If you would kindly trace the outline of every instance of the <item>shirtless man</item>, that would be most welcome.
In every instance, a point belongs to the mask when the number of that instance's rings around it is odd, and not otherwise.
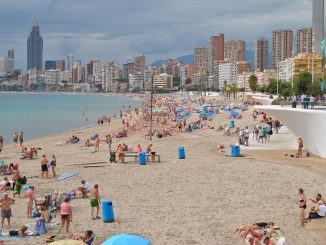
[[[28,190],[25,193],[25,197],[27,205],[27,218],[32,218],[33,202],[34,200],[36,203],[37,199],[35,197],[34,191],[34,187],[32,186],[30,186]]]
[[[45,177],[48,178],[48,161],[46,157],[46,155],[43,155],[41,159],[41,172],[42,170],[41,179],[42,177],[42,180],[45,173]]]
[[[91,212],[92,218],[93,220],[100,219],[99,214],[99,208],[101,203],[98,188],[98,184],[95,184],[93,189],[91,191],[91,198],[90,202],[91,208]],[[93,214],[94,214],[94,208],[96,208],[96,219]]]
[[[10,217],[12,216],[11,209],[10,205],[14,203],[15,201],[15,200],[9,197],[7,193],[4,193],[3,198],[0,199],[1,207],[1,214],[2,222],[1,220],[2,227],[3,229],[4,221],[7,217],[8,222],[8,226],[10,230]]]

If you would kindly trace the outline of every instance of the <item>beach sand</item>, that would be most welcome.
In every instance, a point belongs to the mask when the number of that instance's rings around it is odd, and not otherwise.
[[[98,183],[102,200],[112,199],[115,218],[115,223],[104,223],[100,220],[93,221],[91,217],[89,199],[72,199],[73,215],[71,232],[80,234],[89,229],[106,238],[116,234],[125,233],[137,234],[151,240],[153,245],[226,244],[244,244],[234,233],[235,229],[243,224],[250,224],[260,221],[273,221],[282,228],[289,244],[324,244],[322,240],[317,242],[308,230],[299,227],[297,200],[297,189],[303,187],[308,197],[312,197],[319,192],[326,194],[325,174],[326,170],[325,160],[314,157],[298,159],[283,156],[287,153],[294,153],[294,150],[280,149],[252,150],[248,147],[241,147],[242,157],[236,158],[227,157],[216,149],[218,144],[232,144],[236,142],[235,137],[228,137],[212,129],[200,130],[190,133],[180,133],[162,139],[152,138],[153,150],[161,154],[161,163],[148,163],[145,167],[133,162],[122,164],[106,164],[107,160],[108,147],[102,143],[99,153],[92,153],[93,149],[81,150],[81,144],[94,133],[105,134],[115,132],[121,127],[121,122],[117,119],[109,126],[99,126],[78,131],[73,133],[80,137],[82,143],[73,145],[56,146],[54,142],[66,140],[72,133],[27,142],[27,146],[37,146],[43,149],[38,155],[45,154],[50,158],[53,153],[57,156],[57,172],[77,171],[79,175],[64,181],[58,181],[51,177],[47,179],[35,178],[29,179],[28,184],[36,186],[36,196],[41,197],[56,190],[67,192],[80,186],[80,180],[85,179],[93,185]],[[0,156],[6,163],[19,161],[21,174],[28,176],[40,176],[40,160],[18,160],[18,151],[11,145],[5,147],[5,151]],[[16,202],[12,207],[12,228],[31,222],[25,215],[26,203],[22,198],[16,198]],[[136,132],[123,139],[113,139],[113,149],[121,142],[135,147],[140,143],[145,148],[150,142],[144,136],[144,132]],[[236,126],[254,125],[250,111],[245,111],[242,119],[236,121]],[[44,236],[30,239],[20,239],[19,244],[45,244]],[[215,127],[228,120],[226,114],[222,111],[209,124]],[[178,146],[185,147],[186,159],[178,160]],[[59,228],[49,228],[49,234],[56,234]],[[98,166],[85,168],[81,163],[89,163],[88,166]],[[66,237],[63,232],[57,239]],[[18,244],[17,240],[7,244]],[[94,244],[101,244],[98,238]],[[90,163],[102,162],[97,164]]]

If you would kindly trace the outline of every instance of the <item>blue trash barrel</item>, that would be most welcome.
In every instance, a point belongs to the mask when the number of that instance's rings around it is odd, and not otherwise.
[[[139,164],[142,165],[146,165],[147,161],[146,157],[146,153],[144,152],[140,152],[139,157]]]
[[[181,147],[181,145],[178,149],[179,160],[180,159],[185,159],[185,151],[184,147]]]
[[[232,157],[239,157],[240,155],[240,147],[237,145],[232,145]]]
[[[114,222],[114,216],[112,202],[111,200],[104,200],[102,203],[102,212],[103,222],[105,223]]]
[[[235,123],[234,120],[230,120],[230,128],[234,128],[235,127]]]

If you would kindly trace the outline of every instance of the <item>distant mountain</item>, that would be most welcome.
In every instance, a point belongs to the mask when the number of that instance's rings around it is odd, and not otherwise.
[[[161,67],[165,61],[166,60],[158,60],[154,62],[150,65],[152,66]]]
[[[192,54],[188,55],[181,56],[175,59],[178,60],[183,64],[186,64],[193,63],[194,57],[194,55]],[[156,66],[161,67],[164,63],[165,62],[167,61],[165,60],[158,60],[156,61],[151,64],[152,66]]]
[[[192,54],[188,55],[186,55],[178,57],[177,60],[179,60],[184,64],[186,64],[193,63],[194,59],[194,55]]]
[[[194,55],[192,54],[188,54],[190,55],[179,56],[181,57],[175,58],[185,64],[193,63],[194,59]],[[254,51],[252,50],[246,50],[246,52],[245,59],[250,62],[252,71],[254,68]],[[150,65],[161,67],[164,63],[167,60],[158,60],[153,63]],[[268,68],[270,69],[272,66],[272,52],[269,52]]]

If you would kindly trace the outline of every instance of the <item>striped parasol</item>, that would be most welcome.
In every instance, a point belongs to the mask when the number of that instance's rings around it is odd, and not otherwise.
[[[68,172],[61,174],[58,178],[57,180],[60,181],[65,180],[72,177],[76,176],[79,174],[76,172]]]

